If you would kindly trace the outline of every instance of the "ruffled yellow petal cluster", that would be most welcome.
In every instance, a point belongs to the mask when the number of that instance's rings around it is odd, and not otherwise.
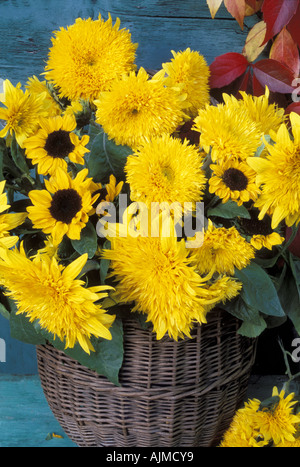
[[[210,99],[209,92],[209,81],[210,71],[205,59],[198,51],[193,51],[188,47],[185,51],[179,52],[171,51],[173,56],[170,62],[163,63],[162,67],[166,73],[166,86],[177,89],[182,93],[186,93],[189,106],[185,111],[192,118],[196,116],[199,110],[209,103]]]
[[[160,136],[165,133],[170,134],[174,132],[180,125],[186,117],[182,109],[182,101],[186,98],[175,90],[167,87],[166,88],[163,75],[159,72],[151,78],[143,68],[140,68],[137,74],[133,72],[123,76],[121,80],[113,82],[110,92],[101,93],[99,99],[95,101],[97,107],[96,116],[96,122],[100,124],[109,138],[114,139],[117,144],[126,145],[135,149],[153,136]]]
[[[270,249],[271,251],[274,246],[282,244],[285,240],[285,238],[281,236],[280,235],[280,234],[276,232],[272,232],[271,234],[267,235],[253,235],[250,241],[251,245],[257,250],[264,248]]]
[[[225,161],[229,159],[236,159],[244,161],[248,157],[254,155],[257,149],[262,143],[261,137],[262,133],[255,122],[251,118],[242,105],[238,107],[228,99],[225,105],[222,103],[215,106],[209,105],[199,111],[198,115],[194,120],[194,125],[193,129],[200,133],[200,145],[208,154],[211,149],[211,157],[213,162],[218,162]]]
[[[107,296],[108,286],[101,286],[85,288],[84,281],[77,278],[87,260],[87,254],[83,255],[65,267],[59,264],[54,257],[50,258],[47,254],[37,255],[32,260],[26,257],[24,250],[21,247],[20,251],[16,249],[12,250],[0,251],[0,283],[7,289],[7,293],[16,303],[18,307],[17,315],[23,313],[27,315],[31,322],[37,320],[40,326],[65,343],[65,348],[73,348],[77,341],[86,353],[94,350],[90,340],[91,336],[101,337],[107,339],[111,339],[109,328],[113,322],[115,317],[107,314],[101,305],[94,303]]]
[[[300,151],[300,115],[291,112],[290,117],[292,128],[292,137],[286,125],[282,124],[277,132],[271,134],[274,144],[265,143],[268,151],[265,157],[248,157],[247,162],[253,170],[257,172],[256,182],[261,188],[262,193],[254,205],[260,210],[259,219],[263,219],[267,213],[272,217],[272,228],[276,228],[283,219],[289,227],[300,222],[300,193],[299,189],[300,179],[299,155]]]
[[[0,138],[7,138],[7,143],[10,143],[12,136],[16,138],[17,143],[22,147],[24,140],[31,135],[37,130],[39,123],[39,118],[43,116],[47,117],[47,111],[44,104],[44,94],[30,94],[28,90],[23,91],[21,88],[21,83],[18,83],[15,88],[8,79],[3,82],[4,92],[1,101],[4,106],[0,106],[0,119],[6,122],[5,127],[0,132]]]
[[[269,102],[269,90],[266,86],[265,94],[260,96],[253,96],[245,92],[241,91],[241,99],[236,99],[233,95],[223,94],[225,104],[237,109],[241,108],[243,112],[247,114],[256,125],[263,135],[268,135],[272,131],[277,131],[282,123],[285,121],[285,116],[284,109],[277,106],[277,104]]]
[[[228,430],[226,432],[219,447],[263,447],[268,445],[268,440],[265,440],[260,434],[259,427],[254,423],[253,419],[260,405],[260,401],[255,399],[245,403],[244,408],[238,410]]]
[[[17,243],[19,239],[16,235],[11,236],[10,231],[14,229],[23,223],[27,217],[27,213],[8,213],[2,214],[10,208],[10,206],[7,202],[7,196],[5,192],[4,192],[6,181],[0,181],[0,213],[2,213],[0,216],[0,247],[9,248],[13,247]]]
[[[49,180],[45,180],[46,190],[33,190],[29,192],[29,197],[33,205],[27,208],[28,216],[33,221],[33,226],[41,230],[46,234],[51,234],[53,238],[53,242],[55,246],[59,244],[65,235],[72,239],[76,240],[80,239],[81,230],[85,227],[89,219],[89,213],[98,195],[92,198],[90,188],[91,179],[87,178],[88,170],[84,169],[79,172],[74,179],[70,175],[60,168],[54,173]]]
[[[212,162],[219,162],[234,158],[240,161],[245,161],[249,157],[253,156],[262,143],[262,137],[267,134],[273,131],[277,131],[280,125],[285,121],[284,110],[275,105],[269,103],[269,91],[267,87],[265,94],[258,97],[241,92],[241,99],[236,99],[234,96],[223,93],[223,98],[224,102],[215,106],[208,105],[200,111],[194,122],[194,129],[200,133],[200,144],[207,153],[211,150]]]
[[[273,387],[272,397],[275,398],[274,403],[266,407],[261,407],[261,402],[256,399],[248,401],[243,408],[238,410],[229,428],[225,434],[221,443],[220,447],[257,447],[270,446],[274,447],[289,446],[299,446],[299,438],[296,437],[298,428],[300,421],[300,414],[294,414],[293,407],[297,402],[294,398],[294,392],[286,395],[284,389],[279,393],[277,388]]]
[[[110,250],[103,249],[102,256],[111,261],[111,276],[116,280],[116,291],[113,297],[120,303],[134,303],[132,310],[147,314],[147,320],[153,324],[153,330],[159,340],[167,333],[176,340],[185,336],[190,337],[190,331],[195,322],[206,323],[206,313],[215,305],[238,294],[240,290],[240,284],[226,278],[218,277],[212,280],[214,266],[207,276],[201,278],[192,260],[184,240],[178,241],[170,222],[168,230],[163,219],[161,232],[159,236],[148,236],[136,223],[137,229],[128,228],[128,224],[117,225],[114,235],[107,235],[112,245]]]
[[[245,240],[234,226],[229,228],[221,227],[215,227],[210,220],[204,233],[203,244],[198,248],[193,248],[191,251],[191,256],[201,274],[208,273],[214,266],[216,271],[221,274],[234,275],[235,268],[240,270],[246,267],[254,257],[255,255],[253,247]]]
[[[89,135],[83,135],[81,139],[74,132],[77,126],[75,116],[66,114],[62,116],[58,115],[54,117],[44,118],[40,118],[39,127],[38,131],[33,135],[25,140],[23,144],[26,150],[26,156],[33,161],[31,162],[37,165],[38,173],[45,175],[55,173],[58,168],[67,169],[67,160],[82,165],[84,164],[84,154],[89,151],[86,146],[89,141]]]
[[[113,26],[111,15],[106,22],[99,16],[97,20],[77,18],[74,24],[66,28],[62,28],[54,33],[46,67],[46,78],[58,88],[61,96],[74,100],[81,98],[90,101],[97,97],[100,91],[109,90],[115,80],[123,74],[135,69],[135,59],[137,44],[132,44],[130,31],[120,28],[120,22],[118,18]]]
[[[206,183],[206,178],[202,165],[203,159],[196,147],[189,145],[187,141],[182,142],[180,140],[168,135],[153,138],[140,147],[135,153],[127,158],[127,162],[125,167],[126,179],[130,186],[131,196],[131,200],[144,203],[150,208],[152,202],[167,203],[171,206],[174,203],[180,203],[180,208],[184,208],[184,203],[191,203],[195,208],[195,203],[202,200],[204,190]]]
[[[43,95],[43,101],[45,109],[49,117],[54,117],[52,116],[60,115],[62,111],[61,106],[57,100],[55,100],[50,91],[46,81],[41,81],[35,76],[31,76],[33,77],[29,77],[25,87],[33,95],[39,96]]]

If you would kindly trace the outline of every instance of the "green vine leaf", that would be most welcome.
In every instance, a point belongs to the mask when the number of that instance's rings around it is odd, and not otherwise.
[[[210,208],[207,213],[208,217],[213,217],[211,216],[219,217],[227,219],[232,219],[237,217],[250,219],[251,217],[247,209],[243,205],[239,206],[235,201],[230,200],[225,203],[221,203],[219,204],[215,207]]]
[[[241,270],[236,270],[235,275],[243,284],[241,296],[246,304],[251,308],[255,309],[268,316],[274,316],[278,317],[285,316],[285,314],[279,299],[275,286],[266,271],[254,262],[252,262],[245,268]]]
[[[124,177],[124,169],[128,156],[134,152],[128,146],[118,145],[112,140],[111,141],[100,126],[99,133],[93,139],[87,162],[87,166],[89,171],[89,176],[92,177],[95,182],[102,182],[109,179],[109,177],[112,173],[116,178]]]
[[[90,260],[94,256],[97,249],[97,234],[91,222],[89,221],[81,232],[81,236],[79,240],[72,240],[71,242],[74,249],[81,255],[87,253]]]

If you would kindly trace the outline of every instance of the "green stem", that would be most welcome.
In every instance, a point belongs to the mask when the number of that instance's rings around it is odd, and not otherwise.
[[[283,254],[288,248],[291,245],[295,238],[297,234],[298,230],[299,227],[294,225],[290,228],[292,228],[292,232],[290,238],[285,242],[283,247],[281,251],[281,254]]]

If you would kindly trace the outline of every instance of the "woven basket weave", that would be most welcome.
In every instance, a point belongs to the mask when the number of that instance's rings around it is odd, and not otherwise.
[[[149,330],[145,330],[133,319],[124,320],[124,341],[125,353],[123,365],[120,372],[121,387],[115,386],[105,378],[88,369],[49,345],[37,347],[38,366],[42,386],[50,408],[66,433],[78,446],[85,447],[101,446],[130,447],[179,447],[216,446],[230,423],[235,412],[245,398],[248,382],[255,356],[255,340],[243,337],[236,333],[239,325],[236,319],[221,310],[213,310],[209,315],[208,324],[195,327],[191,338],[176,342],[167,337],[157,342],[154,334]]]

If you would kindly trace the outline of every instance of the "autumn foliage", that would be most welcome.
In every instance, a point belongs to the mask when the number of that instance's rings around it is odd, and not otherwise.
[[[212,89],[229,91],[238,96],[240,89],[256,96],[263,94],[267,85],[273,96],[274,100],[278,100],[286,108],[286,112],[295,111],[300,114],[300,98],[297,93],[300,88],[299,68],[300,62],[299,56],[300,38],[300,0],[206,0],[212,17],[214,18],[222,3],[243,29],[245,16],[256,15],[257,22],[248,33],[241,53],[231,52],[216,57],[210,66],[211,76],[210,84]]]

